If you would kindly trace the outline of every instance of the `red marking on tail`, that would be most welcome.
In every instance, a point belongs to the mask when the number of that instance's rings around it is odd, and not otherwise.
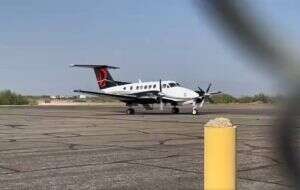
[[[102,68],[99,70],[99,74],[97,75],[97,79],[98,83],[101,88],[105,88],[107,86],[108,72],[107,68]]]

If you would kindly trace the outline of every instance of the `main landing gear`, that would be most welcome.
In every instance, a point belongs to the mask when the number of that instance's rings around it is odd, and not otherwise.
[[[178,109],[180,108],[174,107],[172,109],[172,113],[174,114],[178,114],[180,110]]]
[[[126,110],[126,114],[130,115],[134,115],[135,114],[135,110],[133,108],[129,108]]]

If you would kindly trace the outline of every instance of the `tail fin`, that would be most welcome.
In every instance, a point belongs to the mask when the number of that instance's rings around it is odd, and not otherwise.
[[[71,65],[71,67],[77,67],[90,68],[94,69],[94,70],[96,77],[98,85],[100,89],[103,89],[115,86],[117,85],[116,80],[115,82],[108,70],[109,69],[119,69],[119,67],[110,66],[106,65]]]

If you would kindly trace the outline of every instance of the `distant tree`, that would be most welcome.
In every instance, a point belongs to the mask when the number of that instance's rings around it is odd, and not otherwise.
[[[253,100],[253,102],[257,102],[268,103],[272,103],[272,98],[267,96],[268,95],[266,95],[262,93],[256,95],[254,95]]]
[[[235,97],[228,94],[219,94],[221,95],[217,95],[212,97],[211,98],[213,102],[214,103],[218,104],[219,103],[236,103],[237,101],[237,99]]]
[[[251,103],[255,102],[268,103],[274,103],[279,101],[283,99],[282,98],[278,96],[279,97],[276,97],[268,96],[262,93],[258,93],[260,94],[257,94],[253,96],[243,96],[239,98],[238,97],[238,102],[241,103]]]
[[[29,104],[29,100],[27,98],[20,95],[12,92],[13,91],[7,90],[3,91],[1,91],[0,94],[0,105],[25,105]]]
[[[249,103],[253,102],[253,97],[249,96],[243,96],[239,98],[238,97],[238,102],[241,103]]]
[[[219,103],[251,103],[255,102],[268,103],[277,103],[283,100],[283,97],[278,95],[278,96],[271,97],[273,96],[268,96],[262,93],[260,93],[253,96],[244,96],[237,98],[231,95],[227,94],[222,94],[211,97],[214,103],[218,104]]]

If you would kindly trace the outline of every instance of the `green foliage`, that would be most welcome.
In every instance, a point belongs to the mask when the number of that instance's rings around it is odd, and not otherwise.
[[[234,97],[228,94],[221,94],[219,95],[214,96],[210,99],[212,99],[214,104],[215,102],[216,104],[221,103],[236,103],[237,101],[238,100]]]
[[[252,103],[253,101],[253,97],[249,96],[243,96],[239,98],[238,97],[238,102],[241,103]]]
[[[277,102],[277,98],[275,97],[268,96],[262,93],[259,93],[259,94],[252,96],[254,97],[248,96],[244,96],[240,98],[239,99],[239,103],[251,103],[255,102],[268,103],[273,103]]]
[[[265,103],[277,103],[282,101],[285,99],[281,96],[268,96],[262,93],[252,96],[243,96],[239,98],[237,98],[231,95],[227,94],[222,94],[216,95],[211,97],[212,101],[212,103],[218,104],[237,103],[252,103],[256,102]],[[9,90],[3,90],[5,91],[0,91],[0,105],[37,105],[37,101],[42,97],[31,96],[26,97],[15,93]],[[116,100],[110,98],[96,97],[89,97],[85,100],[78,100],[76,101],[80,101],[103,102],[107,102],[114,101]],[[47,97],[49,96],[44,96]]]
[[[12,92],[10,90],[6,90],[4,91],[0,91],[0,105],[28,105],[30,103],[28,99],[27,98],[20,95]]]
[[[116,102],[116,99],[110,98],[111,97],[106,97],[102,96],[104,97],[87,97],[87,101],[89,101],[95,103],[112,102]]]
[[[259,93],[259,94],[252,96],[243,96],[239,98],[226,94],[222,94],[218,95],[212,97],[213,103],[217,103],[215,104],[222,103],[253,103],[257,102],[262,103],[276,103],[281,101],[284,99],[280,96],[279,96],[271,97],[273,96],[268,96],[262,93]]]
[[[260,93],[261,94],[258,94],[253,97],[253,101],[256,102],[268,103],[272,103],[273,102],[271,97],[269,97],[264,94]]]

